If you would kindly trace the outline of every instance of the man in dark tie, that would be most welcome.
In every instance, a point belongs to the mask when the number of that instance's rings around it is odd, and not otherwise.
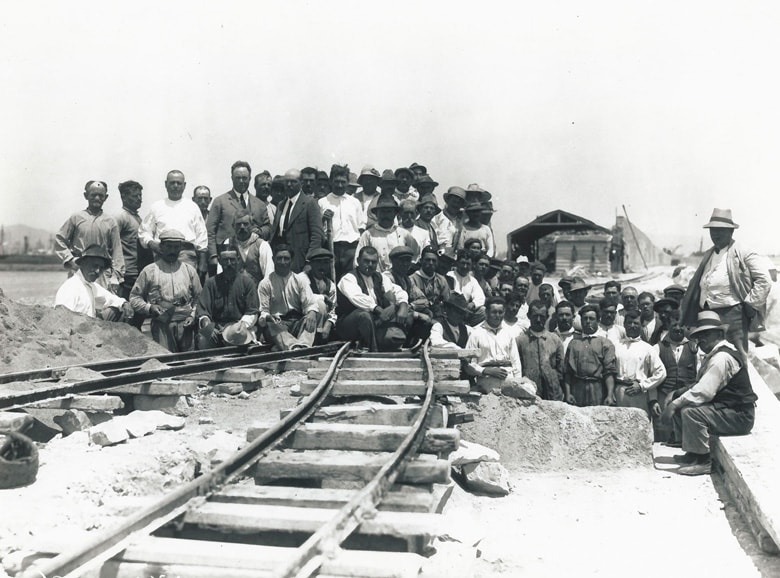
[[[266,202],[250,194],[248,190],[251,180],[251,166],[245,161],[236,161],[231,168],[232,189],[216,198],[213,202],[206,223],[208,237],[209,271],[210,276],[216,275],[217,257],[217,246],[234,236],[233,224],[236,212],[240,210],[248,210],[252,216],[253,230],[262,238],[268,241],[270,234],[270,226]]]
[[[293,256],[291,268],[294,273],[301,273],[305,265],[305,257],[309,251],[322,246],[323,239],[321,213],[316,199],[309,195],[301,194],[301,172],[296,169],[290,169],[285,173],[284,180],[287,199],[279,204],[272,229],[271,241],[272,249],[281,244],[289,245],[293,250]]]

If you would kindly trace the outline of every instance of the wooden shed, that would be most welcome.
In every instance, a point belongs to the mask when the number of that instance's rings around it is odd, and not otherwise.
[[[591,273],[610,273],[609,255],[612,236],[602,232],[592,231],[581,234],[564,234],[554,235],[555,253],[555,262],[554,269],[556,273],[563,274],[568,270],[579,266],[587,270]]]

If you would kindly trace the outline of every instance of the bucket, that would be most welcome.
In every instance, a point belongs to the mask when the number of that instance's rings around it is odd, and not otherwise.
[[[24,435],[14,432],[6,432],[0,431],[0,489],[14,488],[29,485],[35,480],[38,469],[38,451],[33,441]]]

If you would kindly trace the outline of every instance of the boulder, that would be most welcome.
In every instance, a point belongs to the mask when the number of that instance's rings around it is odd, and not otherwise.
[[[181,396],[156,396],[136,395],[133,399],[134,409],[144,411],[159,410],[172,415],[185,417],[189,415],[190,409],[185,397]]]
[[[532,400],[536,398],[536,384],[532,381],[525,378],[518,379],[507,379],[501,388],[501,394],[505,396],[517,399],[530,399]]]
[[[237,395],[244,392],[244,387],[242,383],[234,382],[216,382],[211,385],[212,389],[212,393],[219,394],[233,395]]]
[[[34,417],[26,413],[0,411],[0,431],[9,431],[22,433],[33,424]]]
[[[94,425],[87,414],[80,410],[67,410],[64,414],[54,417],[53,420],[63,431],[63,436],[68,436],[75,432],[88,430]]]
[[[77,366],[68,368],[60,375],[55,374],[62,382],[77,382],[103,378],[104,375],[96,371],[83,367]]]
[[[464,475],[466,479],[466,485],[469,490],[475,492],[493,495],[503,496],[508,494],[510,490],[509,483],[510,478],[509,473],[502,465],[496,462],[478,462],[464,465],[462,469]]]
[[[138,438],[143,437],[152,433],[157,430],[157,421],[154,415],[149,415],[151,412],[140,411],[136,410],[125,416],[114,419],[122,424],[126,429],[131,438]]]
[[[244,443],[241,437],[222,431],[216,431],[207,438],[195,439],[191,445],[191,449],[196,453],[198,460],[204,467],[209,468],[213,467],[222,462],[238,450]]]
[[[496,451],[482,445],[460,439],[459,448],[454,452],[450,456],[451,465],[457,467],[472,463],[483,462],[499,462],[500,456]]]
[[[91,443],[96,445],[105,446],[115,445],[123,442],[129,439],[129,435],[124,425],[113,420],[92,427],[89,431]]]

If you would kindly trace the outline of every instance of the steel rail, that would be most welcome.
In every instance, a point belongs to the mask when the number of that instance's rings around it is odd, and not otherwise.
[[[307,539],[296,551],[296,556],[276,575],[282,578],[302,578],[314,575],[318,570],[324,558],[334,555],[342,543],[357,529],[364,519],[376,514],[376,507],[397,478],[408,461],[415,456],[424,438],[428,419],[434,396],[434,375],[429,353],[430,345],[427,341],[423,349],[423,359],[427,371],[426,394],[420,410],[408,433],[398,448],[372,479],[324,525]]]
[[[217,356],[223,357],[235,354],[243,354],[250,352],[268,351],[271,347],[267,345],[260,345],[248,346],[244,345],[176,353],[161,354],[93,362],[48,368],[38,369],[0,374],[0,385],[17,381],[45,380],[54,378],[56,374],[61,374],[72,368],[77,367],[85,368],[103,373],[137,368],[147,361],[154,359],[167,364]]]
[[[343,344],[338,342],[321,346],[280,352],[247,353],[236,357],[231,356],[211,358],[189,364],[142,371],[138,371],[103,377],[73,383],[55,384],[27,391],[0,392],[0,410],[16,408],[38,401],[74,394],[82,394],[106,391],[110,392],[111,388],[150,381],[158,379],[176,377],[221,369],[245,366],[309,356],[335,353]]]
[[[315,390],[293,411],[244,448],[233,455],[211,472],[186,484],[166,496],[158,502],[129,517],[116,527],[101,533],[77,549],[62,553],[42,563],[36,562],[21,574],[21,578],[35,578],[57,576],[61,578],[75,578],[96,567],[128,547],[132,539],[153,532],[199,503],[226,483],[242,473],[276,447],[315,411],[330,392],[337,372],[349,352],[350,345],[346,343],[340,346],[332,363]]]

